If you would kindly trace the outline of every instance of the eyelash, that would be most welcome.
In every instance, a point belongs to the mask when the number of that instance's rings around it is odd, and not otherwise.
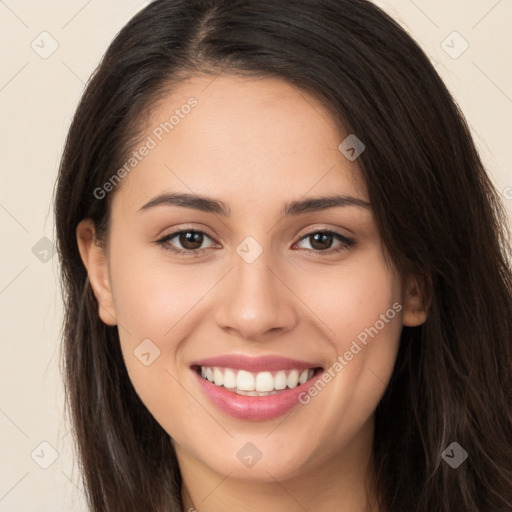
[[[330,230],[317,230],[306,234],[300,238],[299,242],[316,234],[331,235],[339,241],[341,242],[339,246],[325,250],[305,249],[306,251],[321,255],[330,255],[338,253],[348,249],[356,244],[356,241],[341,234]],[[192,229],[182,229],[166,235],[155,242],[158,245],[166,250],[176,254],[186,255],[192,257],[201,256],[204,251],[208,249],[193,249],[195,250],[179,249],[173,248],[169,243],[170,240],[183,233],[190,233],[201,234],[211,239],[209,235],[203,231]]]

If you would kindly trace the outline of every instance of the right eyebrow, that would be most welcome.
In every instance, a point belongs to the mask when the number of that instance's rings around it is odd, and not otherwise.
[[[152,199],[138,210],[142,211],[162,205],[178,206],[192,208],[200,211],[228,216],[230,212],[229,207],[221,201],[216,200],[203,196],[185,193],[165,193],[167,194],[162,194]]]

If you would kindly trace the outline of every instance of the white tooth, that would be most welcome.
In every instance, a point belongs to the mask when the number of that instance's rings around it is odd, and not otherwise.
[[[212,368],[208,367],[207,367],[206,371],[206,375],[207,379],[211,382],[213,382],[213,372]]]
[[[206,378],[206,368],[202,366],[201,367],[201,376],[204,378]]]
[[[249,391],[253,391],[255,382],[254,376],[249,372],[243,370],[239,370],[237,376],[237,383],[236,387],[240,390]]]
[[[218,367],[214,367],[213,371],[214,383],[218,386],[222,386],[224,382],[224,377],[222,372]]]
[[[237,387],[237,380],[235,372],[227,368],[224,372],[224,381],[223,386],[228,389]]]
[[[242,390],[236,389],[236,391],[235,391],[237,394],[247,396],[247,392]]]
[[[289,388],[293,388],[297,387],[298,384],[299,374],[298,370],[293,369],[295,370],[291,370],[291,371],[287,378],[287,385]]]
[[[274,388],[274,379],[270,372],[261,372],[257,374],[255,384],[255,390],[259,392],[271,392]]]
[[[314,369],[309,369],[308,372],[308,380],[312,378],[313,377],[315,372]]]
[[[262,397],[263,396],[267,396],[271,393],[265,392],[260,392],[259,391],[258,396]]]
[[[277,372],[274,378],[275,384],[274,383],[275,390],[281,390],[285,389],[287,385],[287,381],[286,372],[282,370]]]
[[[258,392],[256,391],[247,391],[246,395],[249,396],[258,396]]]
[[[305,369],[300,375],[299,380],[299,384],[304,384],[308,379],[308,373],[309,373],[307,369]]]

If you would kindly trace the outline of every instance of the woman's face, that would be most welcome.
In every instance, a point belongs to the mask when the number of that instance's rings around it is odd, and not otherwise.
[[[311,97],[282,81],[222,75],[216,78],[199,76],[182,83],[157,108],[136,150],[136,163],[115,188],[106,254],[90,242],[87,220],[78,227],[79,244],[98,302],[102,321],[118,327],[124,359],[134,387],[153,416],[172,437],[178,455],[223,474],[258,480],[282,480],[339,460],[367,461],[373,428],[373,414],[391,376],[403,324],[416,325],[424,319],[414,306],[415,292],[387,264],[372,209],[357,165],[337,148],[349,134],[340,132],[327,110]],[[371,151],[371,142],[358,135]]]

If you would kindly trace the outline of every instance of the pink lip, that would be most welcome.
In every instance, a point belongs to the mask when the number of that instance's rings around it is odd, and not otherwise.
[[[216,385],[203,378],[194,371],[199,384],[212,403],[225,413],[239,419],[258,421],[266,420],[278,417],[284,415],[300,403],[299,398],[300,394],[307,391],[321,375],[321,372],[305,383],[294,388],[280,391],[276,394],[262,397],[255,397],[239,395],[224,388]]]
[[[295,369],[318,368],[320,365],[274,356],[251,358],[239,355],[226,355],[197,361],[192,364],[191,368],[197,379],[200,386],[212,403],[223,412],[239,419],[261,421],[278,417],[284,415],[300,403],[299,395],[307,391],[323,373],[319,372],[313,378],[296,388],[280,391],[273,395],[258,397],[239,395],[222,387],[216,385],[201,377],[197,368],[201,366],[232,368],[255,372],[264,371],[274,371],[282,369]]]
[[[225,368],[240,369],[253,372],[270,371],[277,371],[283,369],[303,369],[320,367],[321,365],[314,363],[291,359],[278,356],[271,356],[249,357],[237,354],[229,354],[200,360],[192,363],[191,366],[207,366],[212,367],[216,366]]]

